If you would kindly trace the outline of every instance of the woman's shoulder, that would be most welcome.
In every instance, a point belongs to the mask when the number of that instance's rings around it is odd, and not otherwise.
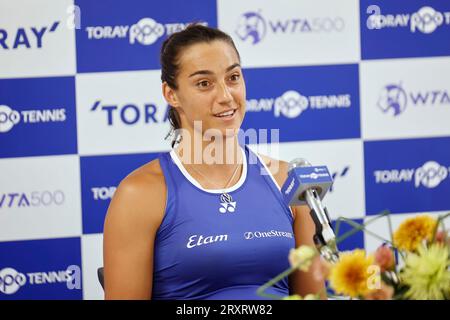
[[[258,154],[280,187],[281,188],[287,178],[288,168],[288,162],[270,157],[266,155],[259,153]]]
[[[158,159],[154,159],[131,172],[121,181],[118,188],[125,189],[130,192],[137,193],[142,193],[146,194],[150,190],[154,191],[158,191],[158,189],[165,189],[164,176]]]
[[[125,219],[134,221],[137,223],[147,222],[158,227],[162,219],[164,213],[165,207],[166,188],[163,174],[157,158],[148,163],[141,166],[128,174],[120,183],[115,192],[108,210],[108,216],[116,216],[120,220]]]

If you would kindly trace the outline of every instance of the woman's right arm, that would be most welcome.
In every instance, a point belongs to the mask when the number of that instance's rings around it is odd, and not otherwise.
[[[151,299],[153,271],[154,238],[161,222],[164,210],[166,193],[163,179],[157,175],[147,172],[131,173],[121,182],[112,199],[105,219],[103,244],[105,299]]]

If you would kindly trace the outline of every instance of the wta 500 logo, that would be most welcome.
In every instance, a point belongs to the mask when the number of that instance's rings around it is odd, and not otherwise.
[[[15,294],[20,288],[26,285],[34,286],[38,285],[51,284],[66,283],[69,290],[77,289],[81,289],[81,270],[79,266],[75,265],[71,265],[66,270],[52,271],[27,273],[25,274],[18,271],[13,268],[7,267],[0,270],[0,292],[9,295]]]
[[[8,106],[4,105],[0,105],[0,133],[8,132],[16,125],[20,123],[29,124],[51,122],[62,122],[66,121],[66,110],[63,108],[52,109],[36,110],[24,110],[18,111],[14,110]]]
[[[164,35],[168,36],[176,32],[183,30],[188,25],[183,23],[174,23],[162,24],[149,17],[140,19],[136,24],[130,25],[100,26],[89,26],[85,28],[89,40],[114,39],[128,39],[130,44],[134,44],[138,43],[142,45],[151,45]],[[207,26],[206,21],[200,24]]]
[[[449,177],[450,167],[443,166],[435,161],[428,161],[419,168],[405,169],[379,170],[374,171],[375,181],[378,184],[407,183],[414,183],[415,188],[423,187],[428,188],[437,188],[443,181]]]
[[[344,19],[340,17],[318,17],[308,18],[304,17],[300,18],[298,17],[281,20],[282,19],[270,19],[264,18],[260,12],[249,11],[242,14],[239,18],[235,32],[239,39],[244,42],[248,42],[253,45],[260,43],[268,33],[277,34],[313,33],[318,32],[340,32],[344,29],[345,25]]]
[[[373,13],[367,18],[366,25],[369,30],[389,28],[408,28],[412,34],[418,31],[424,34],[431,34],[439,27],[446,26],[450,26],[450,12],[440,12],[429,6],[425,6],[421,8],[416,12],[411,14],[407,13],[391,14],[381,14],[381,10],[379,6],[374,5],[367,7],[367,14]]]
[[[65,196],[64,192],[60,190],[54,191],[35,191],[28,193],[16,192],[4,193],[0,193],[0,209],[7,208],[40,207],[44,206],[46,207],[54,205],[63,205],[65,201]]]
[[[141,105],[130,103],[122,105],[112,104],[103,104],[100,100],[96,100],[90,110],[92,112],[104,112],[108,126],[113,126],[118,121],[126,125],[133,125],[139,123],[139,122],[147,124],[152,123],[160,123],[168,121],[168,106],[165,107],[165,112],[163,113],[158,112],[158,107],[152,103],[145,103]]]
[[[290,90],[283,93],[280,97],[274,98],[269,98],[253,99],[247,100],[247,112],[273,112],[275,117],[283,116],[287,118],[296,118],[300,116],[302,112],[308,109],[318,110],[323,109],[346,108],[351,107],[351,95],[349,94],[310,96],[305,96],[294,90]]]
[[[442,89],[418,91],[414,92],[405,90],[400,82],[399,84],[390,84],[385,86],[382,90],[377,103],[378,108],[384,113],[393,115],[394,117],[398,116],[404,112],[408,105],[417,106],[450,106],[450,96],[448,92]]]

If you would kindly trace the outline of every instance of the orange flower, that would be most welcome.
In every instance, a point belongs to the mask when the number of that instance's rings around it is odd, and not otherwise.
[[[415,251],[424,240],[431,241],[433,234],[437,221],[429,215],[420,215],[404,220],[394,234],[394,245],[399,249],[409,251]]]
[[[329,279],[330,279],[330,284],[337,294],[342,294],[353,297],[365,296],[372,290],[369,288],[370,272],[370,267],[374,260],[373,256],[366,256],[365,251],[360,249],[349,252],[342,252],[339,261],[332,267]]]

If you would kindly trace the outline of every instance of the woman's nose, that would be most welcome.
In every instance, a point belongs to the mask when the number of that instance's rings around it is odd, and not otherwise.
[[[218,99],[220,103],[228,103],[232,101],[232,94],[231,96],[230,88],[224,83],[220,83],[218,91]]]

